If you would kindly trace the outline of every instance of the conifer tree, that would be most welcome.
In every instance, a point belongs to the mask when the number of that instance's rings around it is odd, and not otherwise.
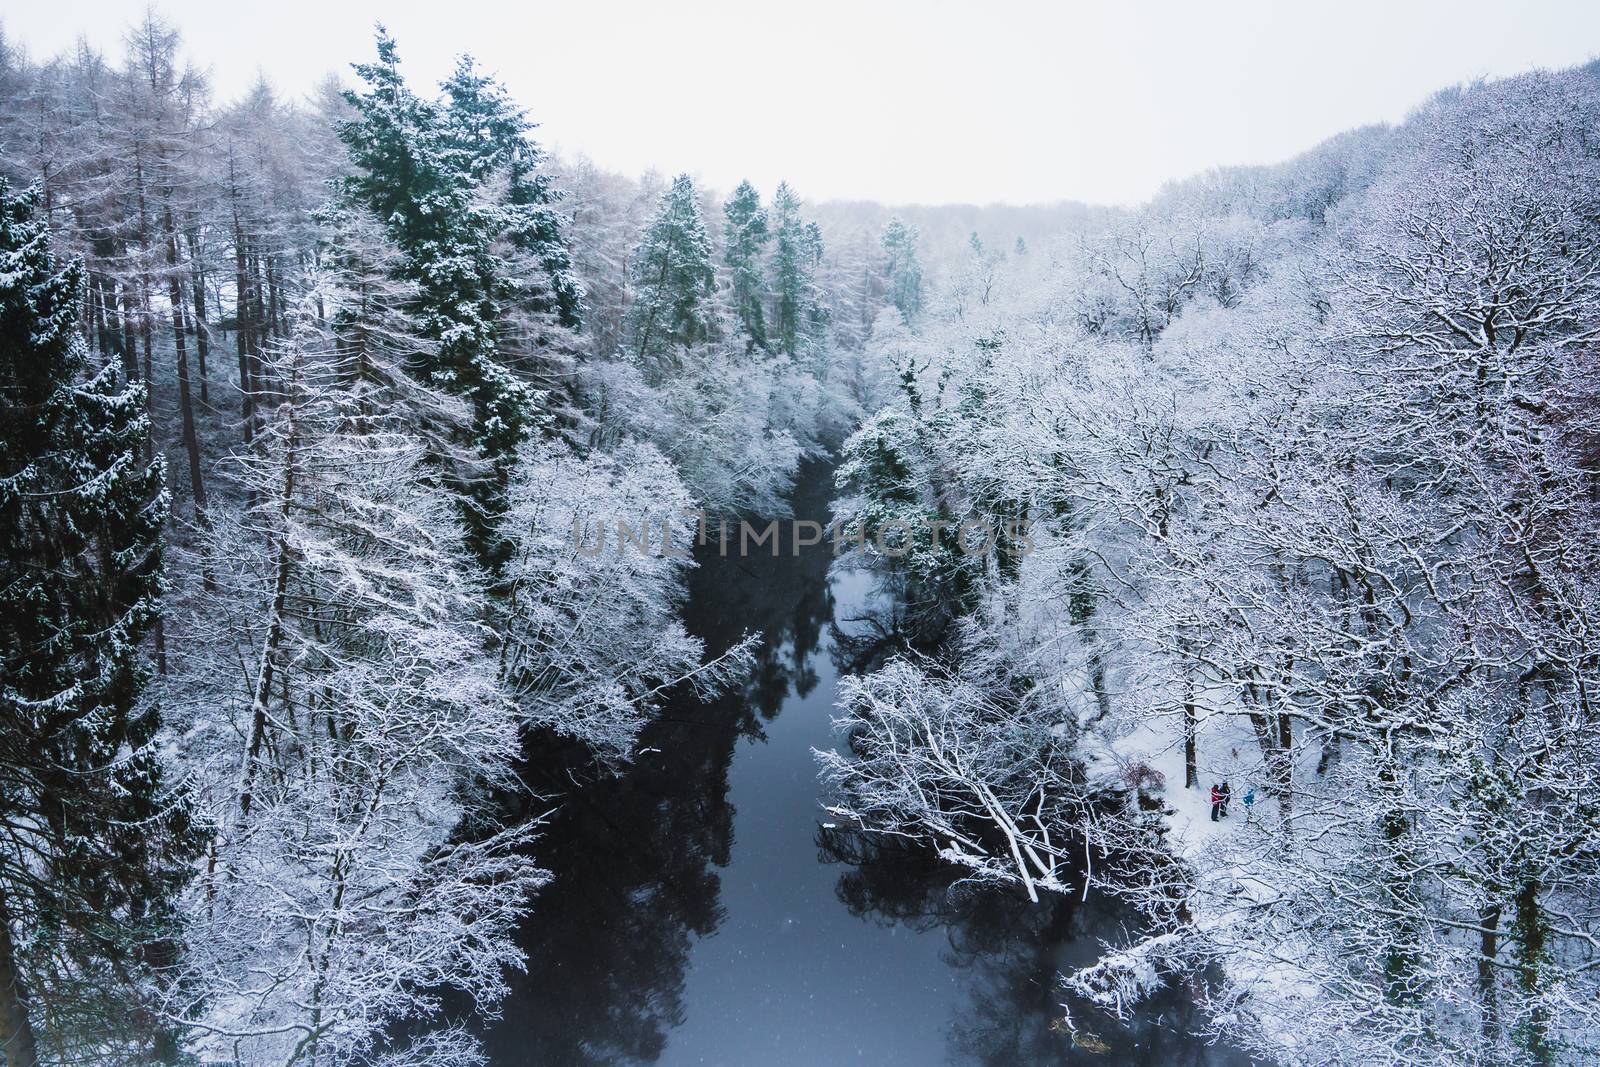
[[[487,148],[518,122],[497,106],[469,137],[465,121],[453,122],[444,108],[418,97],[405,85],[394,40],[380,25],[377,37],[378,62],[355,66],[367,90],[344,93],[358,117],[341,123],[338,132],[358,172],[341,183],[344,197],[382,221],[399,251],[398,278],[416,285],[415,318],[424,336],[435,343],[414,368],[422,381],[467,398],[472,405],[472,442],[492,466],[488,477],[455,486],[463,498],[470,543],[482,563],[496,566],[503,553],[493,529],[503,505],[503,490],[519,444],[540,419],[543,395],[515,375],[500,356],[499,327],[510,291],[507,269],[492,247],[505,228],[506,212],[483,197],[482,178],[493,167],[494,153]]]
[[[384,236],[382,224],[358,207],[332,204],[317,213],[327,231],[319,247],[320,269],[309,277],[316,298],[327,307],[327,330],[360,416],[357,424],[363,428],[379,417],[401,420],[410,432],[424,441],[430,461],[453,485],[471,484],[488,476],[487,462],[469,443],[472,410],[464,399],[424,383],[411,371],[435,358],[438,343],[425,336],[415,313],[418,286],[398,278],[399,251]]]
[[[632,356],[649,370],[659,371],[677,346],[690,346],[711,336],[714,326],[710,302],[715,285],[710,246],[692,179],[686,174],[677,176],[662,197],[658,211],[646,230],[631,265],[635,299],[625,319]]]
[[[904,322],[909,326],[920,314],[923,302],[922,283],[922,271],[917,252],[918,231],[898,217],[894,217],[888,223],[883,234],[882,245],[886,258],[884,270],[890,300],[899,311]]]
[[[346,195],[384,221],[403,255],[401,274],[419,286],[418,319],[426,335],[439,344],[425,377],[473,401],[476,444],[491,458],[508,459],[536,419],[536,398],[498,359],[495,325],[504,284],[500,263],[490,249],[502,215],[474,194],[484,163],[439,107],[415,95],[403,82],[395,40],[380,26],[377,38],[378,62],[355,65],[366,91],[348,91],[345,98],[359,116],[340,125],[339,133],[358,172],[343,183]]]
[[[115,364],[92,370],[78,328],[84,270],[78,261],[57,270],[35,190],[17,197],[0,178],[0,541],[0,894],[0,1044],[10,1067],[33,1067],[42,1038],[98,1063],[109,1046],[145,1045],[151,1037],[142,1012],[117,1017],[144,964],[167,953],[160,937],[172,892],[193,846],[186,801],[169,790],[151,743],[159,724],[155,709],[138,705],[145,674],[138,645],[156,617],[161,578],[161,529],[169,506],[160,468],[142,458],[147,422],[143,387],[127,385]]]
[[[545,151],[530,135],[535,126],[498,80],[478,71],[471,56],[462,56],[451,76],[443,84],[450,132],[458,147],[469,153],[474,180],[482,182],[501,177],[505,182],[502,206],[507,235],[517,249],[532,256],[546,277],[527,298],[537,312],[552,315],[561,326],[575,330],[581,328],[583,288],[572,265],[566,234],[566,220],[557,207],[563,195],[544,171]]]
[[[781,183],[774,197],[775,239],[772,286],[775,296],[774,328],[777,347],[787,355],[796,355],[808,342],[816,339],[825,321],[824,310],[818,295],[815,277],[823,252],[820,230],[814,223],[807,223],[800,215],[800,200],[786,183]]]
[[[760,259],[771,237],[767,213],[760,201],[760,194],[750,182],[743,180],[723,207],[726,219],[724,261],[732,277],[732,296],[735,313],[751,347],[766,347],[767,340],[763,306],[763,280],[760,268]]]

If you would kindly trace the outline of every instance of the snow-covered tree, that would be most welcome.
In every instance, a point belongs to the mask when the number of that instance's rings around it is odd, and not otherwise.
[[[883,232],[881,240],[884,257],[883,273],[889,300],[901,314],[903,321],[910,325],[920,316],[924,303],[923,274],[917,248],[918,240],[917,230],[897,216],[890,219]]]
[[[552,316],[561,327],[577,330],[582,324],[583,287],[573,270],[566,232],[567,221],[558,208],[562,195],[549,174],[544,172],[545,153],[530,134],[536,127],[496,79],[479,71],[471,57],[463,56],[442,88],[447,99],[445,118],[458,145],[472,157],[472,175],[477,182],[503,181],[504,228],[512,244],[536,264],[542,278],[521,280],[519,297],[536,312]]]
[[[163,524],[168,504],[160,467],[145,458],[146,420],[143,388],[126,383],[115,364],[91,367],[78,327],[84,271],[80,262],[57,266],[36,190],[18,195],[0,178],[0,527],[6,551],[0,567],[0,965],[0,1041],[7,1063],[23,1067],[66,1060],[117,1062],[169,1044],[143,995],[151,966],[170,961],[174,923],[169,901],[195,848],[188,797],[169,783],[154,743],[160,722],[157,708],[140,700],[147,672],[139,647],[159,609]]]
[[[752,347],[766,347],[767,339],[764,306],[766,294],[761,261],[771,237],[766,209],[761,204],[759,192],[747,181],[743,181],[724,205],[724,262],[732,277],[731,296],[735,315]]]
[[[479,156],[490,149],[453,126],[448,110],[418,96],[403,82],[395,40],[380,28],[377,39],[378,61],[356,65],[365,90],[347,92],[346,99],[357,115],[338,128],[357,173],[344,180],[344,194],[382,221],[402,254],[402,276],[418,286],[418,320],[437,348],[426,370],[427,380],[466,397],[473,403],[475,442],[487,456],[506,462],[538,417],[538,398],[506,368],[498,352],[496,322],[507,279],[491,246],[505,219],[500,210],[477,195],[485,163]],[[515,126],[521,116],[500,113],[496,117]]]
[[[803,219],[800,213],[801,201],[784,182],[774,195],[772,212],[774,240],[771,286],[773,297],[772,331],[775,348],[792,357],[800,356],[821,343],[826,324],[826,313],[817,288],[816,276],[823,254],[821,234],[816,225]]]
[[[1063,891],[1062,868],[1072,842],[1060,831],[1076,822],[1074,811],[1086,798],[1073,780],[1069,738],[1054,731],[1059,712],[1048,691],[1035,689],[1019,703],[1008,692],[1016,680],[979,651],[955,677],[938,667],[901,660],[861,678],[847,679],[841,701],[844,714],[835,722],[851,753],[819,752],[823,776],[835,791],[827,812],[867,832],[905,837],[926,843],[971,880],[1021,884],[1029,899],[1037,902],[1039,889]]]
[[[182,748],[217,828],[203,874],[188,891],[186,949],[170,987],[170,1013],[189,1027],[198,1054],[257,1062],[350,1062],[367,1054],[389,1024],[430,1014],[444,988],[455,988],[486,1007],[504,993],[503,969],[518,960],[510,935],[543,875],[523,854],[532,826],[496,828],[477,821],[486,786],[505,782],[519,742],[518,715],[497,674],[494,630],[450,497],[431,472],[423,442],[408,426],[410,384],[391,365],[375,371],[372,350],[340,343],[302,313],[288,341],[269,350],[269,378],[276,382],[255,448],[237,458],[237,475],[249,489],[250,507],[219,516],[211,548],[216,587],[203,618],[213,637],[171,680],[169,705],[185,714]]]
[[[693,182],[687,174],[676,176],[660,200],[657,212],[645,230],[630,265],[634,297],[625,319],[629,357],[639,364],[653,381],[660,381],[679,363],[678,350],[708,339],[715,333],[713,298],[715,280],[710,245]]]
[[[670,463],[649,445],[625,445],[613,453],[576,454],[560,444],[527,445],[511,490],[504,535],[514,547],[506,569],[502,669],[531,725],[582,741],[600,760],[615,763],[629,758],[639,729],[650,719],[662,694],[680,681],[691,681],[700,692],[714,692],[748,663],[749,647],[741,644],[709,664],[702,664],[703,644],[685,631],[676,616],[697,524],[691,498]]]

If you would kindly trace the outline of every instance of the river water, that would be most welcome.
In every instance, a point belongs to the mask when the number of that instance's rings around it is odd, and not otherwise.
[[[921,850],[883,850],[825,828],[812,749],[835,744],[830,723],[843,654],[872,604],[872,582],[865,573],[835,567],[826,542],[795,555],[730,558],[705,553],[691,581],[687,624],[715,653],[751,630],[764,634],[757,672],[745,686],[713,703],[681,698],[646,732],[635,764],[619,778],[596,778],[560,764],[527,769],[530,784],[557,810],[536,849],[555,876],[519,935],[529,962],[484,1038],[495,1067],[637,1064],[824,1067],[828,1065],[1063,1064],[1234,1067],[1249,1060],[1188,1035],[1195,1013],[1180,989],[1159,998],[1129,1025],[1092,1019],[1100,1050],[1079,1046],[1062,1025],[1057,973],[1095,958],[1101,940],[1124,941],[1126,916],[1102,897],[1060,897],[1030,906],[1019,892],[950,893],[951,872]],[[795,516],[825,521],[831,485],[827,466],[803,468],[794,501]]]

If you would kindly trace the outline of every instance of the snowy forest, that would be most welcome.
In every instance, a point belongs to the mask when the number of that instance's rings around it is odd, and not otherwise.
[[[1351,130],[1281,164],[1224,168],[1174,182],[1143,206],[934,207],[809,200],[791,186],[716,188],[689,175],[627,177],[541,145],[537,109],[466,55],[440,85],[419,83],[387,29],[337,78],[218,100],[176,27],[153,11],[127,28],[124,50],[40,56],[0,35],[0,1030],[5,1066],[152,1064],[407,1067],[496,1064],[480,1033],[539,961],[518,939],[584,842],[548,827],[653,753],[675,701],[747,700],[782,663],[754,628],[711,643],[685,619],[692,576],[707,563],[706,519],[790,520],[804,479],[821,476],[848,549],[830,562],[871,582],[871,601],[831,638],[840,673],[830,742],[806,747],[819,841],[839,854],[925,857],[942,900],[995,890],[1025,909],[1096,894],[1126,909],[1087,956],[1052,966],[1045,1034],[987,1063],[1092,1063],[1102,1036],[1175,988],[1197,1007],[1193,1040],[1261,1064],[1552,1067],[1600,1060],[1600,64],[1442,90],[1400,123]],[[574,537],[595,517],[646,521],[649,552]],[[561,763],[562,796],[530,786],[529,766]],[[547,1062],[650,1062],[646,1051]]]

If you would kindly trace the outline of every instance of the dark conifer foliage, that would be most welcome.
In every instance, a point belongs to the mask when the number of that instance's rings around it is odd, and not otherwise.
[[[571,262],[564,217],[557,208],[563,196],[549,173],[542,172],[546,155],[530,134],[536,126],[495,78],[479,71],[470,56],[464,56],[442,87],[446,98],[446,116],[457,145],[470,154],[473,178],[480,182],[504,182],[499,195],[507,236],[518,250],[531,256],[544,277],[526,284],[522,298],[538,313],[551,315],[563,328],[581,329],[584,291]]]
[[[344,181],[345,193],[384,222],[403,255],[400,271],[419,286],[419,322],[439,346],[434,362],[425,371],[431,380],[473,400],[477,443],[488,456],[508,457],[537,420],[538,398],[509,372],[499,357],[494,325],[505,280],[491,246],[503,220],[498,211],[475,195],[483,168],[477,140],[460,137],[441,107],[414,94],[401,76],[396,42],[380,26],[377,61],[355,66],[366,90],[344,94],[358,116],[340,125],[339,133],[358,172]]]
[[[761,270],[761,258],[771,238],[767,210],[761,205],[760,194],[750,182],[744,180],[734,191],[724,206],[724,261],[732,277],[731,295],[735,315],[751,346],[766,347],[767,339],[764,311],[765,285]]]
[[[144,967],[164,960],[168,902],[196,842],[184,794],[167,783],[151,743],[159,724],[156,710],[139,702],[145,675],[138,646],[155,620],[161,583],[161,529],[169,507],[160,467],[143,457],[148,426],[142,385],[129,385],[114,362],[91,367],[78,326],[84,272],[80,262],[56,267],[36,190],[18,195],[0,178],[0,541],[0,926],[0,1032],[9,1065],[32,1067],[41,1033],[74,1034],[116,1045],[148,1037],[149,1019],[116,1019],[111,993],[128,991]],[[16,940],[13,923],[29,935]]]
[[[711,261],[711,248],[692,178],[686,174],[677,176],[660,200],[656,213],[645,232],[634,255],[632,272],[636,295],[626,317],[633,357],[650,372],[659,373],[663,367],[676,361],[676,350],[710,338],[715,331],[712,297],[715,291],[715,276]]]

